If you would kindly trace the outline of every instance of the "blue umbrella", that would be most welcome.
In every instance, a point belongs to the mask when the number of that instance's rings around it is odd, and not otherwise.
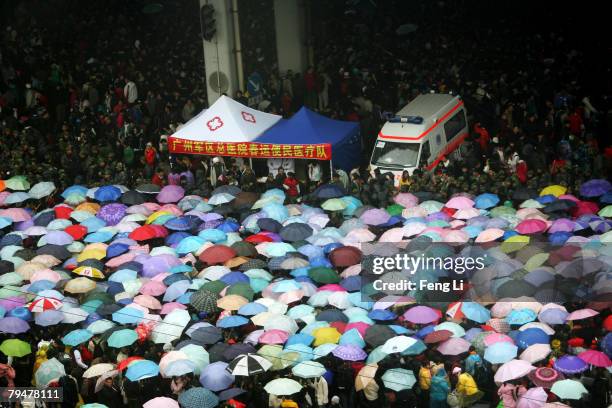
[[[484,323],[488,321],[491,317],[490,311],[480,304],[475,302],[463,302],[461,309],[462,313],[470,320],[474,321],[478,323]]]
[[[103,186],[97,189],[94,194],[94,199],[101,202],[116,201],[121,197],[122,193],[120,189],[114,186],[110,185],[108,186]]]
[[[297,344],[302,344],[308,346],[313,342],[315,338],[312,336],[308,334],[304,333],[297,333],[299,334],[292,335],[285,343],[285,347],[286,347]]]
[[[200,378],[200,382],[204,388],[217,392],[226,389],[235,381],[235,377],[226,371],[228,364],[224,362],[219,361],[206,366],[202,371]]]
[[[516,339],[516,343],[523,349],[528,347],[534,344],[548,344],[550,341],[550,336],[542,330],[538,328],[530,328],[519,332]]]
[[[87,341],[93,337],[93,333],[91,331],[84,329],[77,329],[70,332],[62,338],[62,343],[68,346],[76,346],[83,343]]]
[[[500,201],[499,197],[495,194],[489,193],[483,193],[475,198],[475,207],[479,209],[485,209],[495,207]]]
[[[200,231],[198,235],[198,236],[206,241],[209,241],[213,243],[223,242],[223,241],[227,240],[227,234],[224,232],[220,230],[216,229],[205,229],[201,231]]]
[[[195,363],[189,360],[184,359],[182,360],[176,360],[169,363],[165,370],[163,374],[167,377],[171,377],[184,375],[188,373],[193,373],[196,369]]]
[[[506,318],[506,320],[509,324],[518,325],[522,325],[533,321],[537,319],[537,314],[533,310],[529,309],[521,309],[517,310],[512,310]]]
[[[341,336],[338,344],[342,346],[346,346],[350,345],[360,347],[358,348],[363,348],[367,345],[360,333],[357,329],[354,328],[344,332]]]
[[[239,283],[249,283],[249,278],[245,275],[243,273],[234,271],[229,273],[222,276],[219,280],[227,284],[228,285],[233,285]]]
[[[120,269],[108,277],[108,281],[114,282],[118,282],[120,283],[124,281],[136,279],[137,277],[137,272],[133,270],[127,269]]]
[[[40,326],[46,327],[49,326],[53,326],[59,323],[63,320],[64,316],[62,312],[57,310],[46,310],[41,313],[38,313],[35,318],[35,323]]]
[[[567,240],[574,235],[570,232],[560,231],[553,233],[549,235],[548,239],[551,244],[556,246],[560,246],[564,245]]]
[[[80,185],[72,185],[64,190],[61,195],[65,200],[69,195],[73,194],[77,194],[85,196],[87,194],[88,188],[85,187]]]
[[[170,230],[177,231],[186,231],[191,229],[195,225],[192,225],[189,218],[183,216],[179,217],[176,217],[169,220],[163,225]]]
[[[112,320],[118,323],[123,324],[136,324],[141,322],[144,316],[144,312],[142,310],[127,306],[123,308],[118,310],[112,314]]]
[[[340,283],[340,285],[350,292],[355,292],[360,290],[363,285],[362,280],[360,276],[350,276],[350,277],[343,279]]]
[[[383,321],[388,321],[393,320],[397,318],[396,314],[386,309],[376,309],[368,313],[368,317],[374,320]]]
[[[155,362],[148,360],[138,360],[133,362],[129,365],[125,375],[129,380],[134,382],[140,380],[157,376],[159,373],[159,366]]]
[[[298,344],[286,345],[284,351],[287,352],[293,352],[299,354],[299,362],[313,360],[315,356],[312,348],[306,345],[301,343],[296,343]]]
[[[400,353],[402,355],[417,355],[423,353],[427,348],[426,344],[421,340],[417,340],[416,343],[413,344],[409,347]]]
[[[168,236],[165,240],[166,245],[170,246],[174,246],[178,245],[183,239],[193,236],[188,233],[183,231],[179,231],[173,233]]]
[[[484,359],[488,361],[492,364],[502,364],[507,362],[513,359],[517,356],[518,347],[511,343],[507,342],[498,342],[486,348],[484,355]]]
[[[245,325],[249,323],[249,320],[244,317],[235,315],[231,316],[228,316],[223,318],[218,321],[217,322],[216,326],[220,328],[230,328],[237,327]]]
[[[240,224],[235,221],[230,220],[226,220],[220,224],[216,229],[220,230],[226,233],[232,232],[236,232],[240,229]]]
[[[89,233],[94,232],[106,226],[106,222],[103,220],[99,218],[95,217],[91,217],[87,219],[80,223],[80,225],[85,226],[87,229]]]
[[[580,195],[584,197],[597,197],[612,191],[612,184],[608,181],[604,179],[592,179],[582,184],[580,188]]]
[[[184,392],[180,394],[178,400],[181,406],[185,408],[213,408],[219,405],[219,399],[214,393],[209,390],[205,388],[199,387],[193,387]]]
[[[333,184],[326,184],[320,186],[312,193],[314,197],[321,199],[340,198],[346,195],[346,193],[343,188]]]
[[[253,316],[260,313],[267,311],[267,307],[260,303],[255,302],[251,302],[244,305],[238,309],[238,314],[245,316]]]
[[[568,312],[562,309],[556,308],[552,308],[541,312],[538,318],[541,322],[552,325],[557,324],[566,324],[566,318],[569,314]]]
[[[603,339],[601,342],[601,347],[604,352],[610,357],[612,356],[612,333],[608,333]]]
[[[274,219],[280,223],[282,223],[288,219],[289,217],[288,209],[281,204],[277,203],[270,203],[263,207],[262,211],[270,218]]]
[[[186,292],[191,286],[191,282],[188,280],[180,280],[171,284],[166,290],[163,297],[164,302],[174,301],[175,300]],[[181,277],[178,275],[171,275],[171,277],[175,276],[179,278]]]
[[[192,252],[196,252],[207,240],[199,236],[191,236],[181,240],[176,248],[176,252],[180,254],[186,254]]]

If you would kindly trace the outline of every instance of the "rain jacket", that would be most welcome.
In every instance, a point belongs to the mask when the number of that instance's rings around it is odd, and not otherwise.
[[[446,401],[450,388],[449,382],[446,378],[446,373],[444,369],[439,369],[431,379],[430,394],[430,399],[437,401]]]
[[[465,395],[471,395],[475,394],[479,391],[477,385],[472,376],[468,373],[463,373],[459,375],[458,380],[457,386],[456,388],[457,392],[461,393]]]
[[[429,390],[431,383],[432,378],[431,371],[429,367],[421,367],[419,371],[419,385],[422,390]]]

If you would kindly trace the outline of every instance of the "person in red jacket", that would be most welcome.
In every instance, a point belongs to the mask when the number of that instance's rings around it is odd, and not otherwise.
[[[474,132],[478,134],[479,135],[477,140],[483,152],[487,152],[488,147],[490,139],[490,136],[488,131],[486,128],[482,127],[480,122],[477,122],[474,126]]]
[[[289,197],[293,202],[297,198],[300,193],[299,185],[299,181],[295,177],[295,173],[289,172],[287,176],[283,182],[283,187],[286,191]]]
[[[145,170],[145,178],[152,178],[157,158],[157,151],[153,146],[151,142],[148,142],[144,151],[145,167],[144,172]]]
[[[519,161],[516,168],[517,174],[518,180],[519,178],[520,183],[525,184],[527,181],[528,170],[526,162],[523,160],[519,160]]]

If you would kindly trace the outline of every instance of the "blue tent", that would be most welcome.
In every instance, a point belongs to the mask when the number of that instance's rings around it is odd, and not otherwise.
[[[287,120],[281,120],[255,140],[260,143],[287,144],[315,144],[330,143],[332,148],[332,159],[334,167],[349,171],[361,163],[361,140],[359,134],[359,124],[355,122],[333,120],[302,107],[294,116]]]

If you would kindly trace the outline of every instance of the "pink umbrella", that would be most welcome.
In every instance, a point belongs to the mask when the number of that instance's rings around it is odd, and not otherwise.
[[[351,231],[346,235],[345,239],[350,242],[369,242],[373,241],[377,236],[366,228],[359,228]]]
[[[565,195],[561,195],[558,197],[557,198],[561,200],[569,200],[577,203],[577,202],[581,201],[578,198],[573,195],[569,194],[563,194]]]
[[[551,352],[551,348],[549,344],[533,344],[525,349],[521,354],[519,358],[530,363],[534,363],[546,359]]]
[[[327,284],[318,288],[317,291],[323,291],[338,292],[338,291],[342,292],[346,292],[346,288],[345,288],[338,284]]]
[[[369,225],[378,225],[383,224],[388,221],[391,216],[388,212],[382,209],[377,208],[373,208],[366,211],[361,215],[360,220]]]
[[[166,204],[160,207],[160,211],[167,211],[176,216],[181,216],[183,215],[183,211],[175,204]]]
[[[536,387],[528,390],[520,397],[518,401],[517,408],[541,408],[545,406],[548,396],[544,388],[540,387]]]
[[[179,408],[179,404],[176,400],[166,397],[157,397],[150,400],[143,404],[143,408]]]
[[[168,185],[163,187],[161,191],[157,194],[156,198],[158,202],[163,204],[166,203],[177,203],[180,199],[184,197],[185,193],[184,189],[180,186],[176,185]]]
[[[579,320],[589,318],[595,316],[599,314],[597,311],[587,308],[584,309],[580,309],[573,312],[569,314],[566,318],[567,321]]]
[[[499,367],[499,368],[494,377],[495,382],[500,383],[509,381],[523,377],[530,373],[530,372],[536,368],[528,362],[523,360],[519,360],[513,359]]]
[[[12,192],[6,191],[2,191],[4,192],[0,192],[0,205],[4,205],[4,202],[6,199],[11,193]]]
[[[418,324],[425,324],[434,322],[439,320],[442,316],[441,312],[437,310],[430,307],[426,306],[419,305],[411,308],[403,314],[404,319],[410,322]]]
[[[498,333],[491,333],[484,338],[484,343],[486,346],[490,346],[496,343],[503,342],[507,342],[513,344],[514,344],[514,342],[511,337],[508,336],[504,334]]]
[[[9,208],[4,210],[0,210],[0,217],[4,217],[9,218],[13,220],[13,222],[20,222],[30,220],[31,216],[25,209],[21,208]]]
[[[105,265],[111,268],[113,268],[121,265],[128,262],[132,261],[138,254],[133,252],[128,252],[117,257],[113,258],[108,261],[107,261]]]
[[[497,318],[491,318],[486,324],[493,328],[496,332],[501,333],[505,333],[510,332],[511,329],[509,324],[508,323],[505,319]]]
[[[404,236],[409,237],[415,236],[423,232],[427,227],[427,225],[423,223],[419,222],[410,222],[403,227],[404,231]]]
[[[404,228],[393,228],[388,230],[384,233],[382,235],[379,239],[379,242],[400,242],[403,240],[404,232]]]
[[[140,305],[150,309],[154,309],[158,310],[162,308],[162,306],[160,302],[155,297],[148,295],[139,295],[134,297],[133,302]]]
[[[557,232],[573,232],[575,228],[576,224],[575,222],[569,219],[565,218],[561,218],[554,221],[551,226],[548,230],[548,233],[551,234]]]
[[[461,220],[453,220],[449,222],[451,228],[457,229],[466,225],[466,222]]]
[[[450,338],[439,345],[438,350],[441,353],[445,355],[458,355],[464,353],[468,351],[471,345],[468,341],[462,338]]]
[[[443,236],[443,241],[449,243],[461,244],[465,243],[469,240],[469,236],[468,235],[465,231],[459,230],[448,230]]]
[[[60,281],[62,279],[59,273],[50,269],[42,269],[44,270],[39,270],[37,271],[31,276],[30,281],[32,283],[41,280],[45,280],[50,281],[56,283]]]
[[[184,310],[188,309],[187,308],[186,306],[180,303],[176,302],[170,302],[165,304],[164,304],[162,308],[161,307],[160,315],[166,315],[177,309]]]
[[[468,208],[464,209],[461,209],[456,212],[453,214],[453,218],[463,220],[465,220],[477,217],[480,215],[480,211],[478,209],[472,208]]]
[[[491,242],[496,240],[500,238],[504,235],[504,231],[502,229],[496,228],[490,228],[480,232],[475,241],[477,243],[482,243]]]
[[[546,222],[538,219],[526,219],[517,225],[516,230],[521,234],[532,234],[539,233],[545,231],[548,226]]]
[[[364,322],[355,322],[347,324],[344,331],[348,331],[352,329],[356,329],[360,334],[363,337],[365,337],[365,334],[370,325]]]
[[[471,208],[474,206],[474,201],[467,197],[463,196],[458,196],[451,198],[445,205],[445,207],[459,210]]]
[[[407,208],[410,208],[415,206],[418,205],[418,198],[414,195],[410,193],[400,193],[393,198],[394,202]]]
[[[166,292],[166,286],[162,282],[150,280],[141,286],[140,291],[141,294],[153,296],[158,296]]]
[[[502,302],[500,301],[495,304],[491,309],[491,313],[493,317],[502,318],[506,317],[512,310],[512,303],[510,302]]]
[[[150,209],[146,206],[143,204],[139,205],[134,205],[127,208],[126,213],[129,214],[140,214],[148,217],[150,215],[155,211],[151,209]],[[159,207],[156,203],[155,206]],[[153,203],[148,203],[151,204]]]
[[[606,368],[612,366],[612,360],[604,353],[600,351],[596,350],[587,350],[577,355],[580,358],[589,364],[597,367],[601,367]]]
[[[278,301],[283,303],[288,304],[301,300],[305,295],[304,291],[300,290],[293,290],[281,294],[278,298]]]
[[[286,331],[275,329],[266,331],[263,335],[261,335],[258,340],[260,344],[284,344],[289,337],[289,333],[285,332]]]

